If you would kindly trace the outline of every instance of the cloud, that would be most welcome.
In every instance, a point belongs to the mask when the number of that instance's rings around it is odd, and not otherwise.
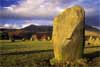
[[[0,24],[0,28],[9,28],[14,29],[14,28],[18,29],[26,27],[30,25],[38,25],[36,26],[45,25],[52,25],[52,22],[54,21],[50,20],[42,20],[44,19],[40,20],[42,19],[38,20],[40,19],[36,20],[38,19],[35,19],[31,20],[23,20],[23,24],[22,22],[21,24],[22,20],[19,20],[19,23],[18,20],[16,24],[13,19],[12,21],[8,20],[9,23]],[[15,23],[10,23],[13,22]],[[15,19],[15,21],[16,21],[16,20]]]
[[[96,28],[100,30],[100,26],[94,26],[92,27]]]
[[[86,9],[86,14],[89,15],[90,15],[96,10],[95,6],[96,7],[99,1],[98,2],[96,1],[95,0],[93,4],[91,1],[92,0],[85,1],[87,0],[25,0],[23,1],[18,1],[20,2],[19,5],[14,5],[14,4],[10,6],[6,7],[5,6],[3,10],[4,11],[0,10],[0,18],[2,15],[2,18],[7,17],[8,18],[12,17],[10,18],[26,18],[39,17],[37,16],[42,17],[53,17],[59,13],[59,12],[63,11],[64,8],[68,8],[71,7],[75,5],[79,5],[83,7],[84,7],[85,11]]]
[[[19,29],[20,28],[18,24],[7,24],[7,23],[3,25],[0,25],[0,28],[4,28],[11,29]]]
[[[24,27],[26,24],[26,26],[32,24],[41,25],[45,24],[43,25],[52,25],[52,22],[53,18],[65,9],[73,6],[76,5],[82,6],[85,10],[86,12],[86,16],[89,16],[90,18],[91,19],[90,15],[91,16],[92,16],[93,19],[95,17],[98,19],[97,17],[99,17],[100,17],[100,15],[99,13],[100,11],[99,7],[100,5],[100,0],[22,0],[24,1],[19,1],[19,4],[15,5],[17,4],[13,4],[9,6],[5,7],[0,7],[1,11],[0,9],[0,18],[3,19],[17,19],[16,21],[19,20],[19,19],[23,19],[23,21],[19,22],[21,23],[16,22],[17,26],[17,27]],[[90,24],[91,24],[95,23],[92,21],[90,22],[86,22]],[[10,24],[14,24],[13,22]],[[27,23],[27,24],[25,23],[26,21]],[[22,25],[20,26],[17,25]],[[99,15],[97,16],[95,15]],[[98,23],[97,21],[96,23]],[[6,22],[5,24],[7,24]]]
[[[38,25],[36,26],[45,25],[52,25],[52,20],[28,20],[24,21],[24,22],[21,26],[22,28],[30,25]]]
[[[28,20],[24,21],[24,22],[21,26],[22,28],[26,27],[30,25],[35,25],[39,26],[41,25],[37,23],[32,21],[33,20]]]
[[[22,1],[19,5],[12,5],[4,8],[4,11],[0,11],[0,15],[4,15],[3,14],[7,16],[7,15],[13,17],[18,17],[16,16],[21,17],[28,17],[39,16],[44,17],[51,16],[55,15],[58,11],[57,2],[57,0],[49,0],[51,1],[43,0],[34,0],[36,1],[32,0],[24,0],[26,1]]]
[[[95,8],[85,8],[86,13],[85,11],[86,15],[86,16],[90,16],[96,14],[96,12]]]
[[[95,1],[91,0],[69,0],[71,1],[67,3],[67,2],[65,3],[67,4],[63,3],[65,4],[61,4],[63,8],[68,8],[73,6],[78,5],[84,8],[85,10],[86,16],[90,16],[98,13],[96,12],[100,10],[98,9],[99,7],[97,6],[100,6],[100,0]],[[67,1],[67,0],[64,1],[64,2]]]

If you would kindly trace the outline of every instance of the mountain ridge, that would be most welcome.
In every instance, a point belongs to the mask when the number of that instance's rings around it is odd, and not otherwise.
[[[9,32],[10,31],[23,30],[31,32],[46,32],[51,31],[52,33],[52,30],[53,26],[48,26],[50,25],[46,26],[48,25],[41,26],[33,25],[33,24],[26,27],[19,29],[10,29],[4,28],[0,28],[0,31],[5,31]],[[97,32],[99,32],[100,30],[94,27],[87,25],[85,25],[85,30]]]

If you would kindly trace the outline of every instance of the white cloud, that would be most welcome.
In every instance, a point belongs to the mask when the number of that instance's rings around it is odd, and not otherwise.
[[[86,0],[75,0],[69,3],[64,4],[65,9],[67,5],[67,8],[69,8],[73,6],[78,5],[84,8],[86,15],[88,16],[96,14],[96,12],[98,8],[95,7],[99,6],[96,4],[100,3],[100,1],[98,0],[99,1]]]
[[[33,25],[39,26],[42,25],[52,25],[52,21],[50,20],[28,20],[24,21],[24,22],[21,26],[21,28],[28,27],[26,26]]]
[[[33,18],[35,17],[37,19],[39,17],[38,21],[33,20],[35,19],[31,20],[24,21],[27,22],[27,23],[22,24],[21,27],[19,26],[17,26],[21,24],[14,24],[13,26],[17,28],[25,27],[26,26],[31,24],[40,25],[44,25],[42,24],[47,25],[52,25],[52,21],[49,21],[53,19],[49,19],[49,20],[47,19],[57,15],[58,13],[63,11],[65,9],[71,7],[75,5],[79,5],[83,7],[85,9],[86,13],[86,15],[91,15],[96,14],[96,9],[97,9],[96,7],[99,1],[96,1],[95,4],[91,4],[93,3],[92,0],[26,0],[24,1],[25,0],[21,1],[19,5],[12,5],[8,7],[5,7],[5,10],[0,10],[0,17],[2,17],[2,16],[7,18],[11,17],[12,20],[13,18],[16,19],[16,17],[22,18],[23,20],[23,16],[25,20],[27,17],[31,17]],[[47,20],[44,20],[44,16],[46,19]],[[40,18],[43,18],[41,21]],[[10,27],[10,25],[7,26]],[[8,25],[3,25],[6,26]],[[88,1],[88,3],[86,2]]]
[[[10,23],[14,21],[10,21],[9,23],[0,24],[0,28],[4,28],[13,29],[17,28],[15,29],[20,29],[26,27],[30,25],[34,25],[38,26],[43,25],[52,25],[52,20],[47,20],[43,19],[45,20],[41,19],[40,20],[38,19],[30,19],[32,20],[28,19],[30,20],[24,20],[17,23],[18,22],[14,23]],[[16,21],[16,20],[15,19],[15,21]],[[20,23],[21,22],[23,23]]]
[[[42,17],[53,16],[57,15],[58,13],[63,11],[64,9],[64,8],[68,8],[73,6],[76,5],[80,5],[84,7],[86,11],[87,14],[90,14],[94,12],[95,8],[93,7],[94,8],[87,7],[84,5],[84,1],[87,1],[85,0],[73,0],[69,3],[66,2],[71,0],[65,0],[66,3],[62,3],[60,2],[64,0],[26,0],[24,1],[20,1],[22,2],[18,5],[12,5],[8,7],[4,7],[8,10],[4,11],[7,12],[5,14],[7,15],[11,13],[14,15],[15,13],[16,16],[27,17],[38,16]],[[0,14],[2,15],[3,12],[1,10]],[[62,6],[63,4],[63,7]]]
[[[20,26],[17,24],[12,24],[6,23],[2,25],[0,25],[0,28],[4,28],[11,29],[19,29],[23,27],[21,26]]]
[[[100,30],[100,25],[98,26],[94,26],[92,27],[96,28]]]
[[[4,28],[11,29],[17,29],[22,28],[18,26],[20,25],[14,24],[9,24],[7,23],[3,25],[0,25],[0,28]]]
[[[94,8],[85,8],[86,14],[87,15],[93,15],[94,13],[95,11],[96,13],[96,9]]]
[[[21,25],[21,29],[22,28],[26,27],[30,25],[35,25],[39,26],[41,25],[37,23],[32,21],[33,20],[27,20]]]
[[[23,2],[19,4],[21,5],[12,5],[8,7],[5,8],[9,11],[8,12],[22,16],[26,17],[35,16],[45,16],[43,17],[47,16],[51,16],[57,13],[58,9],[57,11],[58,6],[57,8],[57,1],[59,0],[49,0],[51,1],[43,0],[24,0],[26,1],[21,1]],[[46,1],[47,1],[47,2],[46,3]]]

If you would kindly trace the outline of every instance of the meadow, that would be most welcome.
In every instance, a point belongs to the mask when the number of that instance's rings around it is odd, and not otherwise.
[[[42,65],[44,67],[44,65],[46,66],[50,66],[49,62],[49,58],[50,60],[53,56],[52,43],[51,41],[32,41],[26,40],[28,41],[22,41],[18,40],[14,42],[12,42],[9,40],[1,40],[0,43],[0,67],[8,67],[6,66],[11,67],[38,67],[38,66],[40,67]]]
[[[8,53],[15,52],[28,51],[32,51],[43,50],[47,50],[52,49],[52,42],[50,41],[29,41],[31,40],[24,41],[18,40],[14,42],[12,42],[9,40],[1,40],[0,43],[0,53]]]
[[[50,58],[51,60],[54,56],[53,52],[53,48],[52,41],[33,41],[27,40],[25,41],[17,40],[14,42],[9,41],[11,40],[0,40],[0,67],[56,67],[50,64]],[[95,47],[97,46],[93,47],[90,47],[90,49],[87,45],[84,50],[84,53],[88,55],[83,55],[85,56],[84,58],[89,55],[89,57],[93,57],[94,58],[95,56],[99,56],[97,57],[92,61],[94,61],[97,63],[94,63],[94,65],[99,63],[97,62],[100,62],[100,54],[95,53],[98,52],[100,52],[100,47]]]

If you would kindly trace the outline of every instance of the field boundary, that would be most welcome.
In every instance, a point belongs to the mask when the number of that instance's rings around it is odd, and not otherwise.
[[[89,47],[84,47],[87,48],[99,48],[100,46],[87,46]]]
[[[20,55],[23,54],[21,55],[26,54],[30,54],[35,53],[48,52],[53,52],[53,49],[49,49],[47,50],[38,50],[32,51],[28,51],[16,52],[5,53],[1,53],[0,55]]]

